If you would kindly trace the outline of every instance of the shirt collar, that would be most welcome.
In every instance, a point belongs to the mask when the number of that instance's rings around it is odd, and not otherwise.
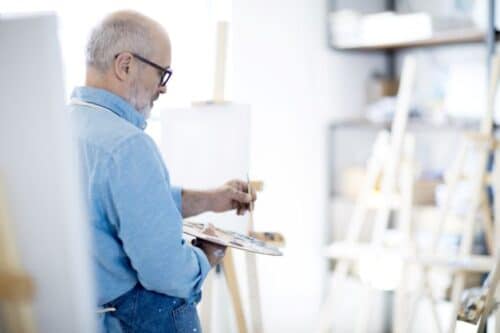
[[[91,87],[84,86],[75,88],[71,97],[81,100],[88,103],[95,104],[108,109],[120,117],[126,120],[142,130],[146,128],[147,123],[143,115],[136,111],[134,107],[121,97],[107,90]]]

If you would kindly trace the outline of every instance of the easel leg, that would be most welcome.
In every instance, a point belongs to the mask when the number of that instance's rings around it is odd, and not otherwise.
[[[373,153],[368,163],[366,175],[364,179],[364,185],[359,195],[348,229],[346,237],[347,242],[356,243],[359,239],[361,234],[368,209],[368,202],[376,185],[378,177],[382,169],[382,163],[387,152],[387,147],[390,135],[386,132],[381,132],[377,137],[373,149]],[[327,295],[323,304],[320,310],[318,329],[321,333],[329,332],[333,321],[335,301],[335,292],[336,282],[340,279],[345,279],[348,273],[350,262],[343,260],[339,260],[336,264],[335,269],[330,274]]]
[[[203,298],[200,306],[201,308],[201,323],[204,333],[210,333],[212,328],[212,312],[213,292],[214,276],[215,272],[210,272],[207,276],[203,285]]]
[[[416,247],[416,243],[413,236],[412,219],[414,181],[414,159],[415,141],[412,135],[406,134],[404,142],[404,153],[400,168],[400,180],[401,206],[399,214],[398,224],[404,238],[405,243],[409,244],[408,248],[408,252],[412,254],[417,251]],[[404,329],[409,314],[408,309],[409,305],[408,301],[409,291],[408,284],[411,279],[409,278],[411,266],[406,260],[403,260],[401,274],[401,278],[394,292],[393,305],[393,318],[392,323],[393,333],[407,333]]]
[[[408,318],[408,305],[407,298],[409,295],[407,286],[409,265],[407,263],[403,263],[403,266],[401,280],[399,284],[394,293],[394,302],[392,314],[392,327],[393,333],[405,333],[404,328],[405,322]]]
[[[424,287],[426,290],[427,296],[429,300],[430,304],[430,307],[435,325],[436,331],[436,332],[440,333],[444,332],[441,326],[441,323],[437,309],[437,305],[436,300],[433,294],[432,288],[430,284],[429,279],[424,280]]]
[[[19,272],[21,269],[21,265],[20,260],[15,243],[14,233],[12,232],[7,213],[7,202],[2,188],[3,184],[0,181],[0,270]],[[32,333],[36,331],[33,311],[30,303],[22,302],[6,302],[3,304],[0,303],[0,319],[4,320],[7,332],[26,333]]]
[[[460,255],[466,256],[471,254],[473,245],[476,218],[476,214],[480,206],[482,196],[487,187],[485,181],[485,176],[489,152],[487,149],[481,152],[478,163],[478,169],[474,177],[471,182],[474,186],[472,199],[470,203],[470,210],[467,215],[464,226],[460,247]],[[465,286],[466,272],[460,272],[456,274],[453,284],[452,295],[452,311],[448,333],[454,333],[456,326],[456,318],[460,304],[460,298]]]
[[[434,296],[432,290],[429,280],[430,279],[429,274],[430,274],[428,268],[423,267],[421,271],[421,280],[410,304],[409,313],[407,318],[406,329],[401,332],[405,332],[403,333],[411,332],[413,328],[413,325],[419,304],[423,296],[427,297],[430,303],[430,308],[432,316],[435,326],[436,332],[441,333],[443,332],[440,319],[437,310],[437,304]]]
[[[253,333],[263,333],[263,328],[261,312],[260,303],[260,295],[259,282],[257,272],[257,268],[256,255],[252,253],[246,253],[246,258],[248,274],[248,281],[250,294],[250,303],[251,325]]]
[[[318,326],[318,333],[329,333],[333,322],[335,300],[333,288],[335,287],[336,273],[334,272],[329,272],[328,284],[329,288],[327,295],[320,309],[319,321]]]
[[[358,333],[364,333],[369,332],[370,311],[373,301],[374,295],[374,290],[369,286],[365,285],[363,288],[363,294],[361,300],[361,307],[359,316],[356,321],[355,332]]]
[[[23,333],[36,332],[34,322],[31,320],[24,320],[25,318],[29,318],[33,316],[32,310],[30,305],[25,303],[19,302],[13,302],[13,303],[0,306],[0,310],[3,312],[0,318],[5,326],[6,327],[0,327],[0,329],[5,328],[7,332]]]
[[[495,328],[494,333],[500,333],[500,310],[497,309],[494,313],[493,315],[494,317]],[[500,290],[497,288],[494,294],[494,300],[499,300],[500,298]],[[478,333],[483,333],[479,331],[478,331]]]
[[[480,208],[483,225],[487,249],[489,254],[493,255],[495,253],[494,242],[494,230],[492,218],[492,214],[490,206],[484,189],[482,196],[482,204]]]
[[[241,296],[240,296],[234,264],[234,258],[233,260],[232,250],[228,248],[222,264],[224,273],[233,305],[235,312],[236,322],[238,330],[238,333],[247,333],[247,327],[242,306]]]

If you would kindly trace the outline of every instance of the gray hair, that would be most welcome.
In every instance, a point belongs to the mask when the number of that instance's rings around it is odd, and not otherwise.
[[[107,71],[113,63],[115,56],[121,52],[126,51],[139,54],[145,57],[150,57],[153,52],[152,46],[153,44],[153,38],[150,28],[142,21],[128,17],[122,18],[114,16],[104,20],[95,27],[92,31],[86,47],[86,62],[87,66],[91,66],[102,72]]]

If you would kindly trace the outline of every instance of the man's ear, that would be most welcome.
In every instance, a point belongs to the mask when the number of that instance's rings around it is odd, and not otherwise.
[[[126,81],[130,73],[132,60],[133,56],[129,53],[128,52],[124,52],[122,53],[121,53],[115,58],[114,63],[114,72],[117,78],[121,81]]]

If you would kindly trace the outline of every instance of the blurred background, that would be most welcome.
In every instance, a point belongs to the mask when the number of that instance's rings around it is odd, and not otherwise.
[[[167,92],[155,105],[146,131],[156,142],[170,165],[165,139],[168,126],[165,116],[169,111],[194,108],[193,103],[212,101],[216,59],[217,21],[229,22],[225,79],[225,101],[242,106],[249,112],[248,134],[241,152],[251,178],[265,183],[254,212],[255,230],[278,231],[285,237],[284,257],[257,256],[257,262],[264,332],[315,332],[320,330],[326,300],[332,291],[331,274],[336,262],[324,250],[331,244],[344,239],[360,190],[366,182],[364,175],[377,133],[390,127],[396,108],[396,99],[403,59],[412,55],[417,64],[409,111],[407,130],[415,136],[414,198],[411,219],[414,226],[425,226],[419,236],[424,244],[429,237],[427,226],[439,218],[439,194],[445,192],[442,175],[458,152],[458,145],[465,131],[477,129],[486,109],[488,74],[498,26],[491,18],[496,12],[493,0],[428,0],[352,1],[330,0],[250,1],[238,0],[90,1],[77,3],[69,1],[3,0],[0,4],[0,37],[2,20],[20,15],[54,13],[57,17],[57,38],[60,44],[64,97],[66,103],[73,88],[84,84],[85,69],[84,48],[91,28],[105,15],[117,9],[133,9],[153,18],[166,27],[172,42],[172,66],[174,73]],[[399,266],[381,257],[371,263],[381,280],[389,284],[376,289],[367,332],[393,332],[394,288],[390,283]],[[361,306],[362,282],[357,273],[344,284],[337,285],[333,295],[341,303],[326,310],[333,332],[354,332]],[[219,290],[218,317],[214,332],[237,332],[228,292]],[[432,285],[442,300],[443,325],[448,322],[450,275],[444,273],[437,276]],[[432,332],[432,310],[424,304],[409,332]],[[234,253],[242,283],[243,304],[248,315],[249,292],[244,285],[246,272],[240,253]],[[460,237],[451,226],[441,243],[447,254],[455,251]],[[470,199],[467,183],[457,190],[456,206],[458,213]],[[474,250],[476,254],[488,254],[483,235],[478,232]],[[172,182],[181,185],[187,175],[173,167],[171,174]],[[471,278],[471,286],[480,286],[485,275],[478,273]],[[33,139],[29,130],[17,135]],[[465,326],[456,331],[475,331]],[[230,155],[223,162],[232,163]]]

